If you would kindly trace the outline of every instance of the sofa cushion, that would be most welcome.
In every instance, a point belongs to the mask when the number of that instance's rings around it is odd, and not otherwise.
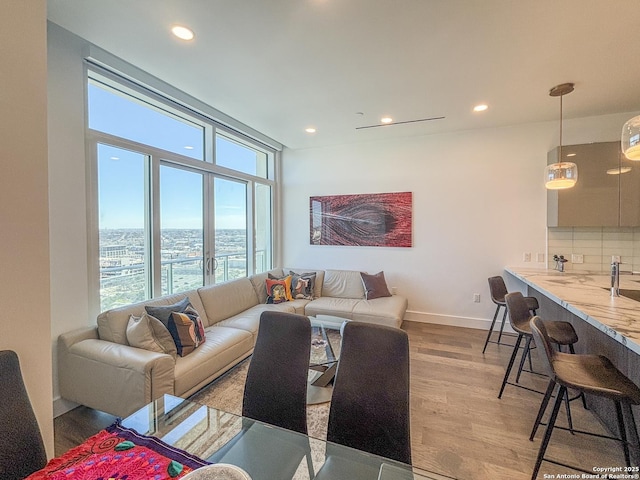
[[[176,303],[164,306],[147,305],[145,308],[146,312],[150,315],[161,321],[168,329],[169,327],[169,323],[173,312],[184,312],[190,305],[189,299],[186,296],[185,298]]]
[[[394,296],[378,298],[373,300],[362,300],[356,303],[352,312],[351,320],[391,326],[400,327],[407,308],[407,299],[401,296],[393,295]]]
[[[253,336],[249,332],[235,328],[216,326],[205,329],[207,341],[189,355],[177,358],[175,368],[175,380],[174,387],[175,395],[179,396],[193,389],[204,382],[214,378],[253,349]]]
[[[365,294],[360,272],[356,271],[340,270],[326,270],[322,287],[322,297],[344,298],[357,299],[363,299]]]
[[[176,294],[149,300],[112,309],[101,313],[97,318],[98,330],[98,334],[100,339],[113,342],[124,345],[129,345],[126,336],[126,331],[130,316],[141,317],[145,312],[145,306],[149,305],[160,306],[172,305],[188,296],[190,302],[198,311],[205,327],[209,324],[205,311],[197,291],[193,290],[180,294]]]
[[[189,305],[183,312],[172,312],[168,322],[168,329],[172,337],[176,347],[178,356],[186,356],[205,342],[205,331],[197,311]]]
[[[134,347],[156,352],[169,354],[175,358],[177,354],[176,346],[171,335],[165,326],[157,319],[149,315],[145,312],[141,317],[130,316],[126,332],[128,344]]]
[[[296,299],[302,299],[313,300],[314,296],[316,279],[316,273],[314,272],[297,273],[293,271],[288,271],[292,278],[291,287],[292,293],[292,297]]]
[[[278,304],[259,304],[228,319],[218,322],[215,326],[221,326],[241,329],[249,332],[256,336],[258,331],[261,313],[265,311],[278,311],[290,313],[297,313],[295,306],[298,302],[294,301],[292,302],[286,302]],[[302,307],[303,312],[304,307]]]
[[[356,304],[360,301],[359,299],[327,297],[323,296],[308,303],[305,307],[305,315],[314,316],[319,314],[336,316],[351,319],[353,310]]]
[[[291,296],[291,276],[287,276],[282,279],[276,279],[266,278],[266,286],[267,298],[266,303],[273,304],[277,304],[294,300]]]
[[[258,302],[262,304],[266,303],[267,297],[266,288],[266,284],[265,280],[267,279],[269,274],[270,274],[276,277],[282,277],[284,274],[283,269],[279,268],[268,271],[254,275],[249,278],[259,299]]]
[[[249,278],[245,277],[223,283],[202,287],[198,290],[209,322],[209,326],[213,326],[220,321],[229,318],[258,304],[258,296]]]
[[[324,278],[325,271],[309,268],[291,267],[282,268],[284,272],[315,273],[316,275],[313,296],[314,299],[322,296],[322,289]]]
[[[389,292],[383,271],[381,271],[376,274],[368,274],[361,271],[361,276],[365,293],[365,298],[368,300],[384,297],[390,297],[391,293]]]

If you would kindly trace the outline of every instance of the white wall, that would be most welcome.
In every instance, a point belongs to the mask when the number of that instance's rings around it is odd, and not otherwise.
[[[543,173],[548,151],[558,143],[558,122],[542,123],[462,132],[314,149],[285,150],[283,154],[283,264],[325,268],[357,269],[373,273],[384,269],[388,284],[410,300],[407,320],[428,321],[484,328],[493,315],[494,307],[489,296],[487,277],[502,274],[506,265],[545,266],[536,262],[536,253],[546,253],[546,191],[543,184]],[[413,191],[413,248],[314,246],[309,244],[309,196],[343,194]],[[633,113],[564,121],[564,144],[614,140],[619,138],[622,125]],[[523,264],[523,252],[531,252],[533,263]],[[473,293],[481,293],[481,304],[473,303]],[[514,289],[520,287],[514,283],[507,286]]]
[[[82,57],[86,42],[54,24],[48,23],[48,36],[49,170],[50,232],[51,258],[51,301],[53,369],[54,416],[63,413],[75,404],[59,400],[57,362],[57,339],[59,335],[77,328],[95,324],[89,313],[89,303],[87,261],[87,219],[85,133],[85,78]]]
[[[0,349],[10,349],[16,351],[19,357],[25,384],[37,417],[49,456],[53,455],[52,374],[50,341],[51,335],[49,292],[49,267],[47,141],[46,2],[42,0],[3,0],[0,21],[0,112],[0,244],[0,302],[2,306],[2,316],[0,322]],[[11,395],[6,390],[2,395]]]

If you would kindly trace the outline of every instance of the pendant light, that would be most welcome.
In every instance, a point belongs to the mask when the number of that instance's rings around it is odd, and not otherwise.
[[[575,185],[578,177],[578,171],[576,163],[562,161],[562,122],[563,108],[562,97],[574,90],[574,83],[566,83],[555,86],[550,90],[549,95],[553,97],[560,96],[560,142],[558,150],[558,157],[557,162],[546,166],[545,171],[545,187],[552,190],[570,188]]]
[[[621,141],[622,151],[627,159],[635,161],[640,161],[640,115],[629,120],[623,125]]]

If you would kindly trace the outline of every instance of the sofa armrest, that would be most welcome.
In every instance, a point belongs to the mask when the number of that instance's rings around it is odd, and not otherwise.
[[[170,355],[158,353],[95,338],[85,338],[75,342],[71,340],[82,338],[82,333],[72,335],[66,334],[59,337],[59,384],[61,396],[67,399],[117,416],[124,417],[134,412],[148,403],[166,393],[174,394],[174,375],[175,361]]]

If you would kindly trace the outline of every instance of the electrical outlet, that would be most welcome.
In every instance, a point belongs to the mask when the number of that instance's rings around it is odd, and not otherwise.
[[[572,254],[571,257],[571,262],[575,264],[580,264],[584,263],[584,258],[583,254]]]
[[[473,296],[473,302],[476,303],[480,303],[481,299],[480,294],[478,293],[474,293]]]
[[[391,292],[389,292],[393,295],[396,295],[397,293],[397,287],[391,287]]]
[[[531,254],[530,252],[526,252],[524,253],[523,254],[523,261],[526,262],[531,262]]]
[[[544,263],[545,261],[545,254],[543,253],[537,253],[537,262],[540,263]]]

